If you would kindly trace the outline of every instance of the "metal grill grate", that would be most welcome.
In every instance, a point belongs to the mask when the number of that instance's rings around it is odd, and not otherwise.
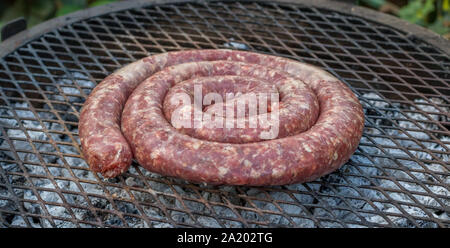
[[[190,2],[149,4],[144,8],[139,7],[111,12],[53,29],[34,40],[18,48],[0,60],[0,226],[55,227],[127,226],[136,227],[208,226],[215,227],[293,226],[298,227],[366,227],[389,226],[418,227],[450,227],[450,178],[449,167],[450,149],[449,56],[414,36],[382,24],[347,14],[300,4],[282,3],[213,1],[206,3]],[[196,185],[150,173],[134,165],[126,174],[115,179],[105,180],[90,171],[81,156],[77,126],[79,110],[92,88],[111,72],[133,61],[152,54],[181,49],[225,47],[255,51],[287,57],[316,65],[327,70],[349,85],[358,96],[366,112],[366,127],[359,147],[348,163],[335,173],[310,183],[275,187],[241,187]]]

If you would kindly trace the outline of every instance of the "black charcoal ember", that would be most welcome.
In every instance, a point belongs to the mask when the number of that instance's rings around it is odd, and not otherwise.
[[[243,50],[248,50],[250,49],[246,44],[239,42],[234,41],[234,38],[229,38],[230,41],[223,44],[224,47],[229,48]]]
[[[46,90],[55,93],[49,95],[49,99],[63,102],[67,101],[71,103],[81,103],[85,100],[82,96],[82,94],[88,95],[91,89],[95,87],[95,84],[89,80],[89,78],[83,74],[78,72],[72,72],[72,73],[63,77],[56,81],[57,87],[51,86],[47,86]],[[60,109],[58,110],[64,110],[68,109],[68,105],[58,105]]]
[[[413,179],[425,183],[430,180],[436,180],[425,171],[442,172],[435,176],[445,184],[450,183],[450,179],[443,176],[446,170],[441,164],[424,162],[423,160],[433,160],[431,154],[423,150],[423,145],[446,163],[448,162],[448,155],[434,151],[449,151],[449,137],[445,136],[440,137],[440,140],[446,147],[434,142],[428,131],[438,130],[438,126],[425,122],[430,121],[442,121],[445,116],[442,111],[446,112],[450,110],[444,107],[440,110],[430,104],[432,102],[438,105],[444,102],[439,99],[430,99],[426,100],[420,99],[415,100],[416,107],[396,105],[393,112],[389,108],[390,104],[381,100],[382,98],[374,93],[364,94],[363,98],[370,99],[364,106],[368,109],[378,109],[376,114],[369,112],[369,117],[373,123],[378,124],[386,116],[401,119],[406,119],[414,121],[395,121],[399,128],[386,131],[382,129],[368,128],[361,140],[361,144],[358,149],[368,154],[373,159],[369,160],[355,153],[350,160],[359,165],[358,169],[371,178],[372,175],[388,174],[391,180],[371,180],[387,193],[390,198],[396,201],[413,202],[411,198],[406,194],[389,191],[399,189],[399,185],[409,192],[425,192],[424,188],[417,183],[406,183],[400,179]],[[377,199],[383,200],[384,196],[377,190],[366,190],[365,194],[376,204],[377,210],[366,203],[362,209],[370,209],[375,212],[365,215],[367,221],[379,224],[387,224],[386,217],[376,214],[376,210],[385,212],[402,213],[399,209],[389,204],[381,204]],[[437,186],[426,185],[426,187],[439,197],[432,197],[419,194],[413,194],[415,200],[425,205],[443,208],[448,205],[449,191],[445,188]],[[416,220],[414,224],[409,220],[388,214],[388,218],[395,224],[402,227],[409,227],[415,225],[423,227],[435,227],[435,223]],[[413,218],[429,217],[423,210],[406,205],[401,205],[402,209]],[[445,212],[437,211],[434,217],[443,220],[449,217]],[[353,186],[368,185],[364,180],[360,182],[352,181]],[[430,142],[420,142],[421,146],[409,138],[421,140],[430,140]],[[417,170],[422,172],[412,172],[408,175],[408,170]],[[386,137],[377,137],[387,133]],[[345,165],[341,170],[349,168]],[[413,112],[418,110],[426,113]],[[343,204],[335,201],[336,205]],[[415,162],[417,158],[421,162]],[[400,128],[407,130],[403,132]],[[376,116],[381,116],[378,120]],[[372,164],[373,166],[366,166]]]

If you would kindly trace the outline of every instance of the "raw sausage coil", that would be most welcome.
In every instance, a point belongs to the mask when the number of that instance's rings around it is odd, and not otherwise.
[[[145,168],[153,172],[185,179],[189,181],[216,184],[245,185],[278,185],[310,181],[336,170],[348,160],[358,146],[364,126],[364,116],[361,105],[352,91],[344,84],[328,73],[313,66],[284,58],[250,52],[227,50],[189,50],[154,55],[135,62],[110,75],[94,89],[85,103],[80,115],[79,132],[84,156],[93,171],[100,172],[106,177],[114,177],[126,171],[134,158]],[[192,92],[193,84],[202,84],[204,91],[222,93],[244,88],[249,92],[278,92],[280,102],[276,109],[268,109],[279,114],[279,133],[275,139],[263,140],[258,135],[264,128],[225,129],[221,128],[200,129],[192,128],[176,128],[172,125],[171,114],[178,106],[169,100],[177,92]],[[207,106],[218,109],[225,107],[226,103]]]

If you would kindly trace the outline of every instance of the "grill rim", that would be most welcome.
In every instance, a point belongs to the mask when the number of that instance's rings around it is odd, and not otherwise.
[[[49,20],[29,29],[22,31],[0,43],[0,59],[2,59],[17,49],[51,31],[76,22],[111,13],[141,7],[152,6],[160,4],[171,4],[193,2],[215,2],[218,0],[208,0],[204,1],[194,0],[129,0],[104,5],[77,11],[73,13]],[[438,34],[431,31],[425,28],[393,16],[345,2],[340,2],[333,0],[276,0],[277,3],[294,4],[298,4],[320,9],[324,9],[348,15],[350,15],[391,27],[405,33],[407,37],[419,39],[436,48],[450,57],[450,40],[447,40]],[[255,0],[251,1],[243,0],[221,0],[224,2],[248,2],[271,3],[269,0]]]

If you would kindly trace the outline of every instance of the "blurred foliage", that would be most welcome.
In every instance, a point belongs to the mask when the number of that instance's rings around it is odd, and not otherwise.
[[[78,10],[109,3],[117,1],[118,0],[0,0],[0,26],[5,23],[13,19],[20,17],[26,17],[29,27],[33,26],[48,19],[67,14]]]
[[[409,22],[423,26],[432,30],[450,40],[450,0],[396,0],[359,0],[358,4],[373,8],[380,11],[395,15]]]
[[[395,15],[405,20],[428,28],[444,36],[445,38],[450,39],[450,0],[355,0],[355,3],[386,13]],[[0,0],[0,26],[8,21],[22,16],[26,18],[29,27],[33,26],[48,19],[67,14],[72,12],[90,7],[101,5],[117,1],[119,0]]]

